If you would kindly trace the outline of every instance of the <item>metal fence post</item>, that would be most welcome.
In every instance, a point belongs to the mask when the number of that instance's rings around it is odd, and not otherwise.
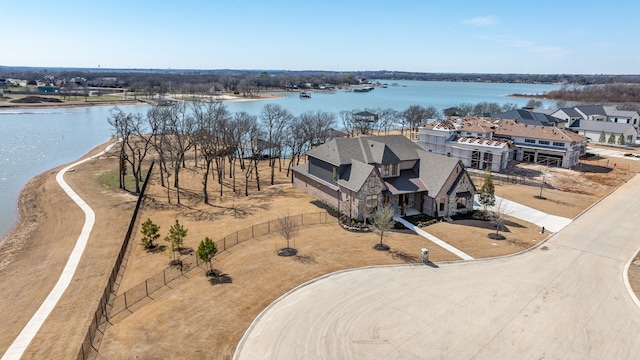
[[[163,270],[163,282],[166,287],[166,270],[167,269]]]
[[[149,296],[148,291],[148,286],[147,281],[149,280],[145,280],[145,292],[147,297]]]

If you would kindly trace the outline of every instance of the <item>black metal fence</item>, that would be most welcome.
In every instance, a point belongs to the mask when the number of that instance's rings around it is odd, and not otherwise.
[[[135,311],[138,304],[145,299],[152,300],[152,296],[160,293],[164,290],[172,288],[174,284],[178,284],[182,280],[188,278],[189,272],[194,269],[202,265],[194,251],[186,255],[181,258],[182,266],[172,266],[165,269],[126,291],[114,299],[111,305],[109,316],[113,319],[119,314],[125,311]],[[224,251],[234,246],[257,237],[269,234],[281,230],[281,225],[280,220],[272,220],[267,222],[255,225],[235,232],[216,241],[216,245],[220,251]],[[303,226],[319,224],[323,224],[334,220],[325,212],[316,212],[289,216],[293,221],[293,226]]]
[[[125,311],[131,312],[135,310],[137,305],[143,304],[145,299],[152,300],[152,295],[157,295],[180,283],[182,279],[187,279],[190,271],[202,265],[193,251],[184,255],[181,259],[182,265],[168,267],[118,296],[116,287],[122,278],[121,267],[126,265],[131,244],[130,240],[145,190],[153,167],[153,162],[144,183],[124,241],[110,277],[107,283],[84,340],[81,344],[77,360],[86,360],[97,356],[99,346],[109,321]],[[280,220],[273,220],[255,225],[235,232],[216,241],[216,245],[220,251],[224,251],[234,246],[257,237],[279,231],[281,227]],[[318,212],[289,216],[293,221],[294,226],[303,226],[328,223],[331,216],[325,212]]]
[[[122,275],[120,270],[125,260],[125,256],[129,253],[130,239],[135,226],[138,214],[150,176],[152,172],[155,162],[152,162],[140,192],[128,229],[112,270],[98,305],[84,339],[80,347],[77,359],[85,360],[97,354],[97,349],[104,333],[112,306],[110,302],[117,289],[115,288],[121,279]]]

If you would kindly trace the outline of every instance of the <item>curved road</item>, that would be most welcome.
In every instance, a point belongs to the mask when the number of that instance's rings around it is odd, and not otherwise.
[[[536,249],[520,255],[487,260],[434,265],[377,267],[334,273],[302,285],[277,300],[261,313],[247,331],[236,349],[234,359],[557,359],[631,359],[640,357],[640,304],[628,287],[625,271],[640,245],[640,223],[637,219],[640,212],[640,176],[636,176]]]
[[[72,279],[85,248],[95,221],[95,213],[88,205],[64,180],[64,174],[70,169],[92,159],[100,156],[109,151],[116,143],[113,143],[108,146],[102,152],[69,165],[62,169],[56,176],[56,180],[61,187],[66,193],[83,211],[85,215],[85,221],[80,234],[65,266],[57,282],[47,297],[36,312],[25,326],[21,332],[4,354],[1,360],[20,359],[24,352],[62,296],[69,285]]]

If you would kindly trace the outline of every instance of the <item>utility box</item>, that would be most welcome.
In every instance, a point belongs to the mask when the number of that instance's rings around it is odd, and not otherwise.
[[[426,264],[429,263],[429,250],[425,248],[422,248],[421,251],[422,258],[422,262]]]

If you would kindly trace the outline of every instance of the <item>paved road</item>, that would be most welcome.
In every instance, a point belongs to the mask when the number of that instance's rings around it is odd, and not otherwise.
[[[236,359],[566,359],[632,359],[640,357],[640,304],[628,289],[624,274],[629,262],[640,246],[640,226],[636,218],[640,211],[640,175],[636,177],[557,233],[542,246],[524,254],[482,261],[471,261],[429,266],[391,266],[360,269],[332,274],[300,286],[276,301],[260,315],[245,334],[235,354]]]
[[[62,272],[56,284],[42,304],[4,354],[1,360],[20,359],[25,351],[68,287],[72,279],[85,248],[95,221],[95,213],[83,199],[68,185],[64,179],[64,174],[70,169],[78,165],[102,155],[110,150],[116,143],[112,143],[105,148],[105,150],[95,155],[74,163],[60,170],[56,177],[57,182],[65,192],[83,211],[85,215],[85,222],[74,247]]]

